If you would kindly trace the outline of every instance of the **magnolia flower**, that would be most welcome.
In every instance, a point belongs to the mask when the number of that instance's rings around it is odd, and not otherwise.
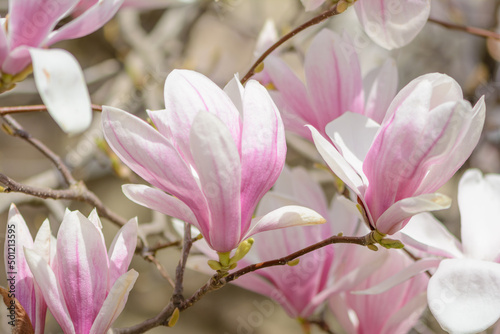
[[[195,2],[198,0],[124,0],[122,6],[123,7],[129,7],[137,9],[143,9],[147,10],[164,8],[169,7],[175,5],[190,4]],[[99,1],[97,0],[80,0],[74,10],[71,16],[78,16],[80,15],[89,8],[94,5]]]
[[[77,38],[90,34],[105,24],[117,11],[123,0],[100,0],[90,7],[78,17],[58,29],[54,27],[74,9],[79,0],[55,1],[9,0],[9,9],[8,18],[0,19],[0,93],[14,88],[17,82],[22,81],[31,71],[32,62],[36,86],[43,101],[47,106],[49,113],[64,131],[70,133],[75,133],[83,131],[90,125],[92,113],[90,99],[81,68],[75,58],[67,52],[62,50],[42,50],[53,44],[63,40]]]
[[[416,216],[402,231],[406,237],[404,241],[417,249],[444,259],[427,261],[427,266],[418,268],[420,271],[434,267],[438,268],[430,279],[427,292],[429,308],[444,330],[454,333],[477,333],[485,330],[496,322],[500,317],[500,205],[500,174],[490,174],[483,177],[479,170],[472,169],[467,171],[460,180],[458,191],[458,201],[461,217],[461,243],[438,221],[429,214]],[[406,276],[412,275],[412,271],[406,271]]]
[[[423,273],[383,293],[372,295],[361,295],[349,292],[338,293],[329,298],[329,305],[337,320],[349,334],[368,333],[388,334],[397,333],[408,333],[412,327],[416,324],[427,305],[427,300],[425,292],[429,280],[427,274]],[[358,290],[377,284],[412,264],[414,262],[407,255],[398,250],[390,250],[380,249],[379,252],[384,252],[387,259],[382,265],[365,280],[352,288]],[[359,262],[359,256],[353,259]]]
[[[429,17],[431,5],[429,0],[365,0],[355,2],[354,7],[357,15],[365,31],[370,38],[379,45],[389,50],[401,47],[411,42],[424,26]],[[315,10],[326,1],[324,0],[301,0],[307,11]],[[349,0],[343,0],[343,2],[352,2]]]
[[[265,72],[276,89],[270,93],[283,115],[286,129],[306,139],[311,140],[311,135],[305,125],[309,124],[315,127],[322,135],[326,136],[325,128],[327,124],[336,119],[348,111],[361,114],[381,123],[389,106],[397,91],[397,69],[392,59],[387,60],[384,65],[371,72],[363,79],[357,53],[349,36],[344,37],[324,28],[313,40],[305,56],[305,69],[306,85],[304,85],[287,65],[277,57],[271,57],[265,61]]]
[[[126,272],[134,253],[137,240],[137,221],[133,219],[123,226],[114,239],[108,252],[106,248],[103,235],[101,231],[102,225],[95,211],[92,212],[88,219],[77,211],[67,212],[58,231],[54,260],[49,263],[44,255],[35,249],[24,248],[24,252],[28,266],[52,314],[61,327],[65,334],[69,333],[84,334],[91,333],[98,334],[105,333],[123,309],[129,294],[138,276],[137,272],[133,270]]]
[[[333,294],[350,290],[365,279],[383,263],[387,257],[385,253],[371,251],[358,245],[346,245],[342,244],[323,247],[300,257],[298,264],[291,266],[278,266],[266,268],[244,275],[232,282],[236,285],[274,299],[282,306],[290,317],[306,319],[311,317],[325,302]],[[266,194],[259,204],[257,215],[262,215],[284,205],[303,205],[311,208],[328,218],[328,222],[319,226],[302,226],[267,232],[254,236],[254,245],[245,258],[237,263],[241,267],[255,263],[272,260],[286,256],[341,232],[347,235],[362,235],[368,233],[367,227],[359,223],[359,219],[344,206],[340,197],[335,198],[329,206],[321,186],[302,168],[289,169],[285,168],[272,191]],[[201,239],[192,245],[204,254],[200,257],[191,257],[188,265],[193,269],[208,273],[211,273],[206,263],[206,258],[213,258],[213,253]]]
[[[210,247],[220,253],[227,253],[237,247],[242,241],[259,232],[301,224],[322,223],[323,219],[316,213],[308,209],[297,207],[280,208],[259,219],[251,220],[257,203],[276,181],[284,165],[286,147],[283,126],[279,113],[264,87],[255,81],[249,81],[244,89],[235,78],[223,91],[207,78],[198,73],[185,70],[175,70],[167,77],[165,85],[165,110],[148,111],[155,128],[138,118],[118,109],[105,107],[103,111],[103,125],[105,138],[118,156],[133,170],[156,188],[140,185],[126,185],[122,188],[126,196],[137,203],[192,224],[200,230]]]
[[[34,242],[27,226],[22,216],[14,204],[12,204],[9,211],[4,249],[4,261],[8,284],[14,285],[15,297],[23,307],[31,321],[35,334],[39,334],[44,332],[47,305],[43,297],[42,292],[39,286],[35,281],[32,273],[29,268],[26,258],[24,249],[31,249],[35,252],[49,264],[52,264],[55,252],[55,241],[51,234],[49,221],[45,220],[39,229]]]
[[[31,62],[29,47],[44,48],[63,40],[78,38],[89,34],[97,30],[110,20],[119,8],[123,0],[100,0],[85,11],[82,15],[59,28],[55,30],[56,24],[70,14],[80,0],[56,1],[9,0],[9,8],[8,19],[4,17],[0,31],[0,62],[3,81],[23,71]]]
[[[444,209],[449,206],[450,201],[446,196],[433,193],[453,175],[469,156],[479,139],[485,116],[485,106],[483,98],[473,107],[463,99],[461,89],[455,81],[446,75],[436,73],[422,76],[414,80],[401,90],[390,105],[385,118],[380,126],[361,114],[347,113],[328,125],[326,131],[335,147],[314,128],[310,127],[316,147],[334,173],[354,191],[363,207],[367,219],[372,228],[383,234],[393,234],[402,228],[411,216],[421,212]]]

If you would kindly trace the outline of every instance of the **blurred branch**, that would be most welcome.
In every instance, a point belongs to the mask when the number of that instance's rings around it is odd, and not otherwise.
[[[16,106],[4,107],[0,107],[0,116],[5,116],[3,115],[22,113],[47,111],[47,106],[43,105],[31,105],[29,106]],[[91,107],[93,111],[102,111],[102,106],[94,104],[92,104]]]
[[[251,78],[254,74],[257,67],[264,61],[267,56],[284,43],[300,32],[311,26],[318,24],[323,21],[330,17],[340,14],[346,10],[351,4],[344,0],[340,0],[339,2],[333,5],[331,9],[311,19],[293,30],[284,36],[275,43],[262,54],[255,62],[249,70],[241,80],[241,84],[243,84]]]
[[[71,186],[77,183],[77,182],[73,177],[68,167],[63,163],[62,159],[39,140],[30,135],[19,123],[17,123],[14,119],[8,115],[4,115],[2,116],[8,127],[4,126],[6,130],[10,135],[24,139],[26,141],[34,147],[40,152],[48,158],[56,167],[64,179],[68,186]]]
[[[496,40],[500,40],[500,34],[495,32],[480,28],[461,25],[454,24],[442,21],[437,19],[431,18],[429,18],[428,21],[433,23],[438,24],[449,29],[462,31],[478,36],[487,38],[491,38]]]
[[[184,299],[183,294],[183,285],[184,275],[187,259],[193,243],[191,236],[191,225],[187,223],[184,223],[184,236],[182,252],[181,257],[177,266],[176,271],[176,279],[174,291],[172,296],[171,301],[177,308]]]
[[[127,221],[107,208],[94,193],[87,189],[84,183],[80,181],[74,184],[69,189],[55,189],[34,187],[22,184],[1,173],[0,174],[0,184],[4,185],[3,193],[17,192],[26,194],[40,198],[65,199],[74,200],[87,203],[96,208],[98,214],[102,217],[106,218],[119,226],[123,226]]]

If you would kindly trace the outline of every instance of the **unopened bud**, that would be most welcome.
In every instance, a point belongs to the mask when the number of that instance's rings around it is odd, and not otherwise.
[[[169,320],[167,325],[169,326],[167,327],[173,327],[177,322],[180,316],[180,313],[179,308],[175,308],[175,309],[172,314],[172,315]]]
[[[300,260],[299,258],[292,260],[288,262],[287,263],[288,266],[295,266],[299,264]]]
[[[231,257],[229,261],[229,265],[236,263],[244,257],[250,250],[254,242],[254,238],[250,238],[240,243],[233,257]]]

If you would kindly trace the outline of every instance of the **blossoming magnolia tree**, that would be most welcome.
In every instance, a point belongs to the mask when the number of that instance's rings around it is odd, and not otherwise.
[[[1,333],[180,333],[442,333],[500,332],[500,156],[495,53],[500,37],[494,30],[496,1],[483,0],[474,8],[464,0],[420,0],[250,1],[153,0],[133,1],[101,0],[8,0],[0,24],[0,115],[4,132],[0,148],[0,211],[4,211],[4,264],[6,280],[2,280]],[[487,27],[471,25],[479,15]],[[35,106],[29,93],[44,102]],[[448,66],[434,66],[440,56]],[[459,212],[455,212],[454,197],[457,193]],[[434,49],[421,47],[435,40]],[[476,47],[460,50],[465,44],[470,42]],[[443,58],[454,48],[453,58]]]

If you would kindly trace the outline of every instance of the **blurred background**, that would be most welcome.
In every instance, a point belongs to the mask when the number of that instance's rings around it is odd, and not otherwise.
[[[256,58],[255,46],[261,29],[268,18],[273,20],[280,37],[321,11],[305,13],[299,0],[139,0],[120,11],[103,29],[81,39],[61,42],[52,47],[65,48],[75,55],[84,70],[93,103],[117,107],[145,118],[145,109],[163,109],[163,82],[173,68],[193,69],[206,75],[222,87],[237,73],[243,76]],[[440,191],[455,199],[458,179],[465,168],[476,167],[486,172],[500,173],[500,115],[498,106],[500,83],[497,62],[500,58],[500,43],[430,23],[409,46],[389,52],[373,44],[361,29],[352,8],[346,12],[299,34],[277,51],[302,77],[302,60],[311,39],[321,29],[327,27],[341,33],[346,31],[354,38],[364,73],[380,65],[387,56],[392,56],[398,64],[400,87],[420,75],[431,72],[447,73],[460,83],[467,99],[474,103],[484,94],[487,102],[487,121],[480,144],[462,170]],[[83,180],[109,208],[128,219],[137,215],[153,246],[156,241],[175,238],[167,227],[168,219],[131,202],[122,194],[120,185],[127,182],[144,182],[123,167],[112,166],[109,155],[97,145],[101,142],[100,114],[95,112],[92,127],[81,135],[67,137],[46,113],[17,114],[15,118],[31,134],[42,141],[63,158],[71,168],[76,179]],[[175,328],[156,328],[149,333],[302,333],[301,327],[276,305],[270,312],[262,312],[258,305],[266,298],[234,286],[228,286],[206,296],[192,308],[182,313]],[[13,179],[27,184],[56,188],[63,187],[62,180],[51,163],[23,140],[11,137],[2,132],[0,136],[0,171]],[[172,289],[153,264],[136,255],[130,267],[141,273],[124,310],[113,327],[131,326],[156,315],[168,302]],[[85,204],[66,201],[42,200],[18,194],[0,194],[0,242],[3,242],[8,206],[15,201],[34,235],[44,219],[49,216],[53,233],[57,232],[65,207],[87,214],[93,209]],[[431,17],[453,23],[497,30],[499,0],[433,0]],[[31,76],[13,90],[0,95],[0,106],[41,104]],[[157,252],[157,258],[173,278],[181,249],[174,247]],[[209,277],[187,269],[184,296],[189,296],[206,282]],[[451,209],[435,214],[459,237],[459,215],[455,201]],[[290,146],[288,160],[291,166],[302,165],[312,168],[312,162]],[[414,333],[440,332],[439,325],[424,319],[414,328]],[[104,232],[108,247],[119,228],[104,219]],[[46,333],[61,333],[57,323],[49,317]],[[8,0],[1,0],[0,7],[2,18],[8,11]],[[6,286],[3,264],[0,268],[0,285]],[[330,318],[334,332],[341,332]],[[322,179],[321,171],[316,171],[318,179]],[[325,184],[325,190],[331,189],[331,184]]]

